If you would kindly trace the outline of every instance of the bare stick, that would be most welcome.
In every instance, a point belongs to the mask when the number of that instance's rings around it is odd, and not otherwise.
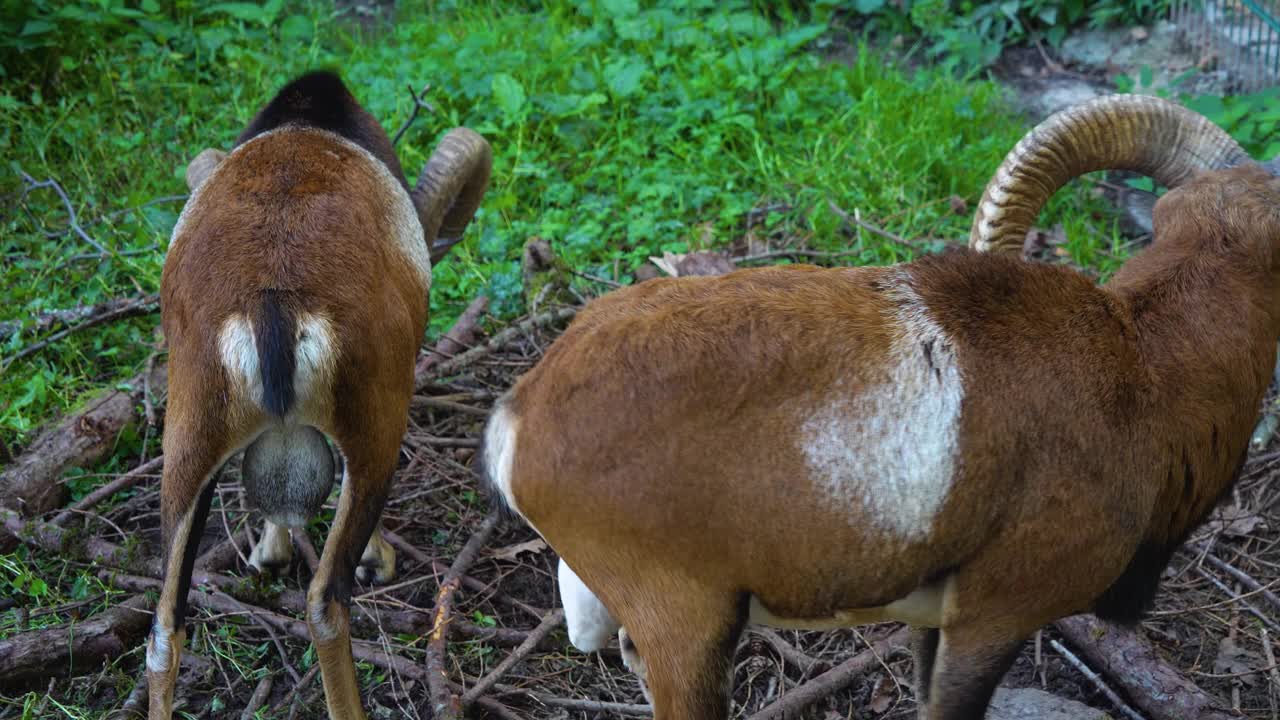
[[[49,331],[59,326],[70,325],[83,319],[100,315],[136,303],[137,297],[115,298],[92,305],[84,305],[70,308],[47,311],[36,316],[31,327],[27,328],[27,332],[36,334]],[[0,322],[0,336],[7,336],[23,329],[23,322],[15,321]]]
[[[163,456],[159,456],[118,477],[114,480],[96,489],[60,513],[51,520],[50,525],[62,526],[72,518],[76,512],[86,510],[116,493],[134,486],[149,478],[154,477],[155,473],[161,469],[163,462]]]
[[[520,695],[547,706],[594,713],[602,713],[623,716],[650,717],[653,713],[652,706],[645,704],[632,704],[564,698],[522,688],[497,683],[494,688],[501,695]]]
[[[271,673],[267,673],[261,678],[249,700],[244,710],[240,716],[240,720],[253,720],[258,709],[261,708],[270,694],[273,682]],[[300,685],[301,679],[295,677],[295,683]]]
[[[427,83],[420,92],[415,92],[411,85],[406,86],[414,102],[414,104],[409,117],[396,132],[392,139],[392,145],[395,146],[417,118],[420,110],[424,108],[430,113],[434,114],[436,111],[434,107],[422,97],[430,90],[431,84]]]
[[[912,241],[884,230],[874,225],[849,214],[838,206],[832,201],[828,201],[829,208],[844,221],[849,224],[864,229],[873,234],[903,246],[921,249],[919,241]]]
[[[514,650],[488,674],[480,680],[461,697],[461,704],[464,709],[472,704],[483,695],[516,664],[536,648],[540,641],[564,622],[564,609],[557,609],[546,617],[529,635],[525,642]]]
[[[761,626],[751,627],[751,632],[763,638],[770,643],[785,660],[804,672],[827,667],[829,663],[810,656],[798,650],[772,629]]]
[[[435,374],[438,378],[454,375],[480,358],[508,344],[525,336],[536,328],[552,327],[564,321],[572,319],[578,312],[577,308],[564,307],[553,309],[525,319],[498,332],[485,344],[475,347],[448,360],[440,362],[435,368]],[[418,378],[416,385],[419,391],[426,383],[428,378]]]
[[[232,566],[238,557],[238,546],[240,542],[250,542],[249,532],[247,528],[243,528],[211,548],[207,552],[196,559],[194,567],[198,569],[216,573]]]
[[[1257,592],[1278,609],[1280,609],[1280,596],[1264,587],[1263,584],[1241,570],[1214,555],[1211,549],[1202,545],[1198,549],[1204,552],[1203,558],[1217,568],[1230,575],[1251,591]]]
[[[0,369],[6,368],[19,360],[37,353],[52,344],[80,331],[112,321],[158,311],[158,295],[154,294],[137,298],[131,303],[91,317],[77,324],[54,333],[11,356],[0,363]]]
[[[1078,671],[1109,699],[1116,708],[1133,720],[1145,720],[1142,716],[1126,704],[1103,680],[1099,675],[1092,670],[1081,660],[1056,639],[1050,639],[1050,645],[1058,652]]]
[[[1230,720],[1237,717],[1218,700],[1206,693],[1175,669],[1159,659],[1149,644],[1130,629],[1105,623],[1087,614],[1060,619],[1054,625],[1088,662],[1119,687],[1140,710],[1155,720]]]
[[[308,684],[312,683],[320,668],[320,663],[315,663],[303,676],[301,681],[288,690],[284,696],[277,704],[273,706],[268,714],[271,717],[276,717],[283,710],[285,706],[293,703],[294,698],[299,697]]]
[[[443,400],[429,396],[415,395],[411,401],[411,407],[415,409],[424,407],[440,409],[486,417],[490,414],[489,410],[447,400]]]
[[[795,716],[801,709],[848,686],[860,675],[879,663],[879,657],[883,656],[891,647],[904,645],[910,636],[907,628],[899,628],[890,635],[872,644],[864,651],[783,695],[780,699],[751,716],[748,720],[775,720],[779,718]]]
[[[1219,588],[1229,599],[1260,619],[1263,623],[1275,630],[1280,632],[1280,624],[1261,611],[1255,606],[1243,598],[1249,595],[1268,592],[1266,588],[1261,586],[1256,589],[1242,595],[1234,591],[1211,574],[1200,567],[1196,567],[1197,573]]]
[[[446,665],[447,643],[453,597],[461,583],[461,577],[474,561],[499,522],[499,515],[492,511],[485,519],[475,534],[468,540],[441,582],[432,616],[432,626],[426,650],[427,681],[429,686],[433,718],[437,720],[456,720],[461,717],[462,707],[459,697],[451,692]]]
[[[418,362],[415,368],[415,377],[425,376],[436,364],[461,352],[473,345],[478,328],[478,324],[488,305],[488,296],[480,295],[475,298],[458,318],[453,325],[439,340],[433,350],[427,352]]]
[[[1264,626],[1261,630],[1261,642],[1267,662],[1270,667],[1268,673],[1273,686],[1268,692],[1268,696],[1273,720],[1279,716],[1276,698],[1280,688],[1280,670],[1277,670],[1275,656],[1267,629]]]
[[[23,196],[36,189],[49,188],[53,189],[61,200],[68,215],[68,228],[76,233],[79,237],[99,251],[104,255],[111,255],[110,251],[87,234],[80,225],[73,205],[64,189],[57,181],[51,178],[44,181],[37,181],[24,171],[18,170],[26,186],[24,189]]]
[[[317,572],[319,565],[319,558],[315,547],[307,533],[305,528],[291,528],[289,532],[292,540],[305,561],[313,576]]]

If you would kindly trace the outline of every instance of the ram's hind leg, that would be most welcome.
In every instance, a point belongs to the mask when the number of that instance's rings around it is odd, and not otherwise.
[[[911,635],[911,641],[914,664],[914,675],[917,704],[923,708],[929,703],[930,689],[940,637],[940,631],[936,628],[912,628]]]
[[[387,400],[370,388],[355,397],[347,396],[335,415],[346,422],[335,430],[334,437],[346,460],[345,474],[334,519],[324,546],[319,565],[309,587],[307,620],[320,665],[329,715],[336,720],[364,720],[363,712],[350,642],[349,610],[356,569],[376,528],[387,497],[407,419],[409,389],[398,402],[399,394],[387,394]]]
[[[734,594],[698,594],[686,589],[690,594],[678,597],[674,594],[645,593],[644,597],[654,605],[628,612],[624,621],[627,627],[620,638],[625,644],[624,656],[631,655],[628,664],[638,670],[654,708],[654,720],[725,720],[729,712],[732,659],[747,618],[747,596]]]
[[[1024,639],[1022,634],[1007,632],[982,622],[941,630],[935,654],[927,702],[922,702],[920,716],[924,720],[983,720],[995,689],[1017,656]]]
[[[198,412],[189,412],[192,401],[172,403],[178,396],[171,396],[170,413],[164,437],[165,460],[161,484],[161,515],[165,565],[162,589],[156,606],[152,628],[146,651],[146,671],[149,687],[149,720],[166,720],[170,718],[181,653],[185,640],[185,618],[188,591],[196,554],[213,496],[213,477],[225,456],[227,439],[223,424]]]

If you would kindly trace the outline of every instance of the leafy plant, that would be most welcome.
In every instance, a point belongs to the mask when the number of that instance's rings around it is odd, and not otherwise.
[[[494,181],[467,239],[435,270],[430,333],[440,333],[478,292],[489,293],[491,313],[507,319],[524,311],[518,268],[522,244],[533,236],[548,238],[570,267],[623,283],[650,256],[741,242],[753,209],[774,208],[751,232],[761,241],[857,252],[848,262],[883,263],[911,258],[918,250],[847,230],[829,200],[905,236],[962,239],[969,220],[936,201],[956,193],[975,201],[990,172],[1025,129],[991,82],[962,82],[940,69],[907,72],[869,49],[847,64],[823,59],[851,39],[831,19],[836,3],[771,7],[768,16],[749,3],[552,0],[544,4],[440,3],[434,10],[409,12],[374,33],[335,19],[331,3],[295,2],[195,4],[181,0],[135,5],[144,16],[115,19],[116,0],[86,0],[65,4],[35,1],[5,27],[45,18],[56,38],[13,65],[0,93],[0,149],[8,159],[0,194],[18,197],[17,212],[0,215],[0,322],[17,322],[19,329],[0,337],[0,359],[32,343],[31,320],[43,312],[157,290],[165,245],[182,205],[184,164],[204,146],[228,147],[247,120],[286,80],[311,67],[338,67],[366,107],[391,130],[403,123],[414,105],[404,85],[430,82],[435,113],[421,116],[396,147],[412,179],[446,129],[465,124],[488,136],[495,149]],[[74,406],[91,390],[117,383],[140,370],[156,341],[154,315],[76,333],[0,375],[0,441],[18,447],[50,416]],[[38,180],[54,178],[63,186],[85,232],[111,252],[101,256],[69,229],[66,206],[51,188],[25,191],[18,168]],[[58,15],[70,6],[105,25],[76,28]],[[135,455],[155,437],[121,443],[120,456]],[[1066,193],[1049,210],[1056,214],[1083,201]],[[582,293],[601,289],[582,279]]]
[[[1059,45],[1071,28],[1087,22],[1090,27],[1143,24],[1166,14],[1170,3],[1166,0],[1139,0],[1133,3],[1114,0],[999,0],[992,2],[975,2],[971,0],[903,0],[891,3],[880,0],[856,0],[850,4],[855,13],[870,16],[882,27],[918,35],[924,42],[931,57],[952,68],[969,71],[983,68],[995,62],[1005,47],[1041,39],[1054,46]]]

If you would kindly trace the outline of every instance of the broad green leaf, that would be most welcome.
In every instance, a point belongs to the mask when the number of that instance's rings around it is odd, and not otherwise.
[[[506,73],[496,73],[493,77],[491,83],[491,90],[495,101],[503,111],[509,121],[515,120],[526,104],[526,96],[524,88],[518,80]]]

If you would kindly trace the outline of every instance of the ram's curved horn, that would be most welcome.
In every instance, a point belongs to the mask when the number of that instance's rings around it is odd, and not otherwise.
[[[420,175],[411,195],[414,205],[418,212],[433,263],[441,258],[459,241],[481,202],[489,180],[492,163],[492,154],[489,144],[478,133],[466,128],[454,128],[442,139]]]
[[[1144,173],[1166,187],[1176,187],[1200,171],[1230,167],[1250,159],[1247,153],[1223,130],[1204,117],[1177,104],[1155,97],[1136,95],[1110,95],[1077,105],[1052,115],[1028,133],[1007,156],[986,187],[974,218],[969,247],[983,251],[1021,251],[1026,235],[1046,201],[1065,183],[1089,171],[1120,169]]]

